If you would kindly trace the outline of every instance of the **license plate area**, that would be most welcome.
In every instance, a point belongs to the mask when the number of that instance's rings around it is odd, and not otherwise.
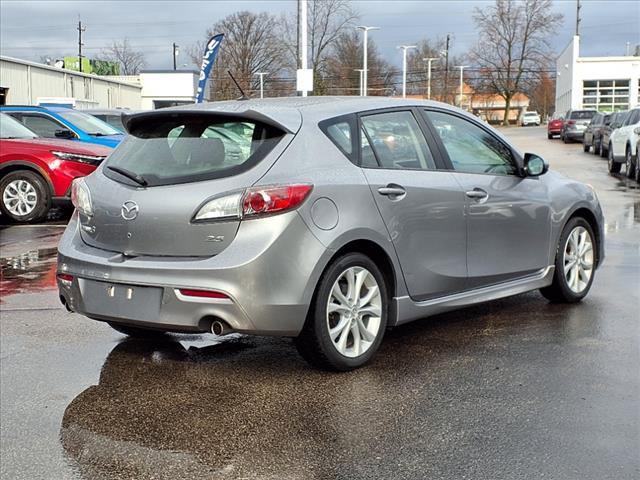
[[[80,288],[86,313],[118,318],[143,321],[157,321],[163,296],[163,289],[159,287],[150,287],[81,279]]]

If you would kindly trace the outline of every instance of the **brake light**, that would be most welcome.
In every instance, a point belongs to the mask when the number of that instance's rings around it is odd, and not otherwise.
[[[312,185],[304,184],[292,185],[272,187],[261,187],[248,189],[245,194],[243,202],[243,217],[277,213],[287,211],[295,208],[303,202],[312,190]]]
[[[241,191],[234,192],[211,199],[201,206],[192,219],[197,222],[206,221],[218,221],[247,218],[254,218],[261,215],[268,215],[286,212],[296,208],[303,203],[313,189],[313,185],[307,184],[295,184],[291,185],[254,187]]]
[[[230,299],[226,294],[220,292],[208,290],[188,289],[182,289],[178,289],[181,295],[192,297],[206,298],[223,299]]]
[[[570,125],[574,125],[576,123],[575,120],[570,120],[566,122],[568,123],[566,124]]]
[[[83,178],[77,178],[73,180],[71,187],[71,200],[74,207],[80,212],[89,217],[93,215],[91,196],[85,181]]]

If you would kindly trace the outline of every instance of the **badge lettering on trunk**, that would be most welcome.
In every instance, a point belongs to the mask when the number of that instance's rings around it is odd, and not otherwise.
[[[206,239],[206,241],[211,242],[220,242],[224,241],[224,235],[208,235]]]

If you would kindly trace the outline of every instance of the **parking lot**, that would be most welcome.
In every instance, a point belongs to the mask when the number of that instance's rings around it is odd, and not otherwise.
[[[243,478],[444,479],[635,479],[640,477],[640,238],[640,185],[622,175],[609,176],[605,159],[582,152],[582,146],[547,139],[545,127],[507,128],[506,135],[523,150],[541,154],[559,172],[595,186],[606,216],[606,259],[586,300],[576,305],[555,305],[533,292],[426,319],[389,331],[372,364],[350,373],[332,374],[312,369],[298,356],[289,339],[174,335],[155,341],[130,340],[102,324],[65,311],[59,302],[55,284],[56,243],[64,228],[65,212],[58,212],[43,225],[4,227],[1,232],[2,266],[0,338],[0,372],[2,478],[117,478],[162,479],[189,478],[228,479]]]

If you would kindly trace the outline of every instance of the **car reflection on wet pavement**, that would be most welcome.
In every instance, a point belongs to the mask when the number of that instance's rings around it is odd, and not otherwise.
[[[2,297],[0,328],[2,478],[161,479],[198,478],[371,479],[436,478],[531,479],[640,479],[640,209],[640,190],[632,181],[606,174],[606,161],[581,152],[580,146],[543,141],[544,129],[532,128],[507,131],[523,150],[534,150],[551,160],[551,167],[595,186],[607,217],[607,256],[588,297],[577,305],[553,305],[534,292],[419,321],[388,332],[378,354],[367,368],[344,374],[330,374],[308,368],[287,339],[232,335],[228,337],[169,335],[148,342],[125,338],[102,324],[64,311],[46,282],[56,255],[50,249],[61,229],[43,232],[41,227],[8,228],[2,231]],[[24,243],[37,237],[36,245]]]

